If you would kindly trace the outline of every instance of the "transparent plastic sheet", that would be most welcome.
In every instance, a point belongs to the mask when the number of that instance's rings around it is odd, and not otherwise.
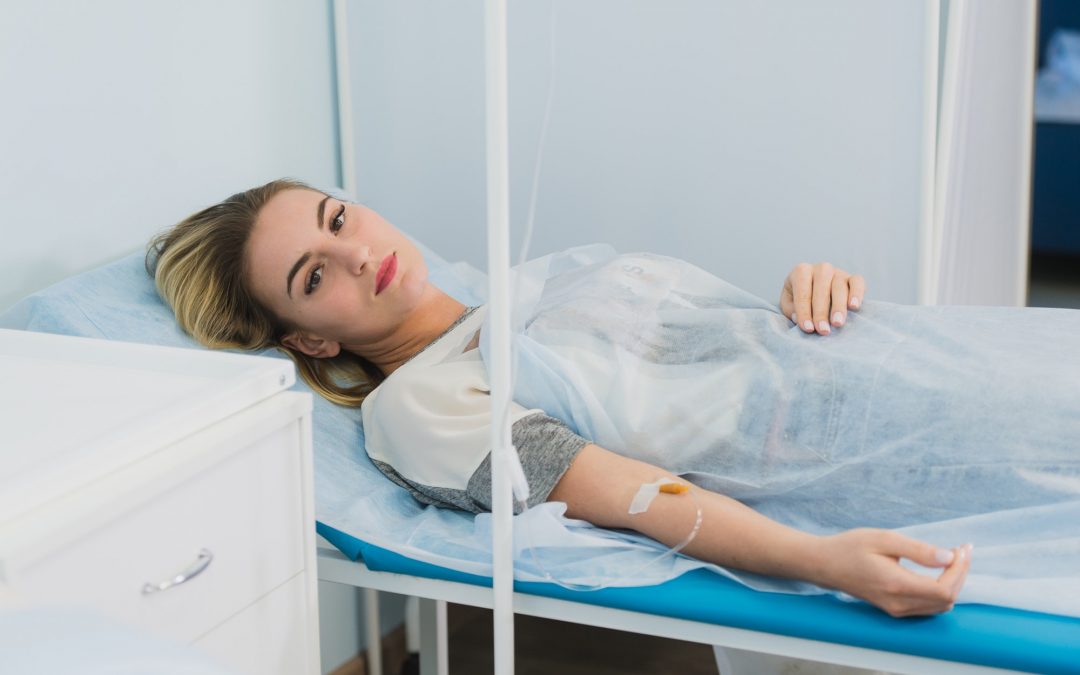
[[[606,579],[583,583],[577,583],[563,579],[555,572],[548,569],[549,565],[544,563],[544,558],[537,551],[537,546],[534,539],[532,523],[525,519],[520,520],[528,552],[528,561],[545,580],[570,590],[579,591],[596,591],[615,586],[626,585],[626,581],[641,578],[645,572],[679,553],[694,540],[700,531],[703,521],[703,511],[697,498],[692,491],[687,491],[687,498],[693,501],[696,509],[696,515],[689,527],[687,533],[680,542],[658,554],[644,560],[635,567],[623,570],[617,575],[610,575]],[[517,501],[522,513],[527,512],[528,508],[526,501]],[[631,506],[631,513],[639,513],[647,510],[647,506],[643,509],[636,511]]]
[[[533,261],[519,270],[521,289],[515,310],[517,369],[514,397],[522,406],[541,408],[605,448],[661,466],[694,483],[736,498],[769,517],[806,531],[825,534],[862,526],[894,528],[944,547],[974,541],[977,558],[960,599],[1080,616],[1080,358],[1080,312],[1068,310],[906,306],[870,301],[831,337],[802,333],[772,305],[682,261],[646,254],[618,256],[608,246],[579,248]],[[792,591],[792,584],[735,572],[737,578],[757,588]],[[607,577],[563,568],[580,585],[607,583]]]
[[[772,433],[784,433],[783,443],[762,446],[759,458],[735,453],[729,462],[739,470],[720,474],[708,462],[694,461],[683,474],[699,483],[738,498],[777,519],[811,531],[830,532],[856,525],[881,524],[946,547],[968,540],[978,544],[977,560],[961,599],[1079,615],[1076,562],[1080,557],[1080,501],[1068,490],[1050,490],[1062,499],[1051,504],[1005,509],[991,503],[988,513],[970,493],[994,488],[977,488],[952,495],[949,485],[991,483],[1009,474],[1008,457],[997,472],[983,470],[974,459],[967,468],[945,466],[954,456],[943,452],[939,464],[920,467],[917,453],[907,463],[890,463],[903,458],[905,443],[920,441],[916,422],[868,410],[863,421],[864,436],[882,433],[847,456],[832,457],[826,439],[859,432],[856,418],[836,414],[847,402],[886,385],[903,365],[876,370],[883,382],[846,378],[850,373],[836,365],[836,353],[801,372],[801,388],[775,374],[753,372],[769,359],[749,364],[724,364],[723,376],[693,384],[688,372],[718,360],[691,352],[684,363],[662,358],[643,367],[634,362],[653,336],[635,345],[634,331],[616,339],[621,328],[606,316],[605,291],[618,300],[623,289],[598,288],[590,309],[580,311],[606,320],[582,329],[602,338],[584,349],[564,344],[571,354],[547,347],[539,331],[530,332],[542,300],[572,293],[573,282],[554,281],[558,272],[573,273],[611,255],[597,250],[581,250],[529,264],[526,274],[517,275],[513,293],[516,310],[518,364],[530,362],[515,374],[515,399],[520,388],[538,387],[545,411],[573,423],[593,440],[597,431],[607,432],[611,447],[672,469],[669,460],[701,460],[714,446],[668,458],[663,432],[649,437],[649,429],[635,427],[635,420],[653,415],[656,429],[683,427],[694,439],[714,434],[724,450],[761,434],[762,428],[742,428],[747,414],[768,415],[754,406],[779,400],[784,414],[773,411]],[[520,579],[554,581],[569,588],[588,589],[616,585],[651,585],[701,566],[732,576],[754,588],[809,593],[822,591],[807,584],[727,571],[686,557],[635,533],[603,530],[565,517],[565,506],[547,502],[515,517],[516,576]],[[372,512],[389,527],[362,536],[370,541],[418,559],[478,574],[490,574],[490,518],[422,508],[396,490],[370,492],[344,520],[354,522],[353,531],[365,531]],[[669,309],[707,310],[711,317],[681,324],[681,331],[707,333],[731,290],[738,301],[730,309],[776,311],[771,305],[711,278],[676,278],[687,287],[669,298]],[[625,387],[661,385],[652,396],[620,400],[608,416],[593,416],[580,398],[605,406],[609,401],[579,387],[577,377],[604,376],[604,358],[613,359],[622,374],[606,393],[639,392]],[[902,494],[909,486],[901,479],[881,486],[872,518],[862,518],[867,496],[844,494],[844,481],[875,480],[891,472],[907,473],[907,483],[920,483],[925,490]],[[928,321],[935,310],[901,308],[870,331],[870,343],[893,331],[900,340],[917,335],[922,326],[903,323],[909,309]],[[555,82],[550,78],[527,220],[527,232],[532,232],[546,136]],[[651,406],[651,402],[695,401],[695,392],[714,398],[695,415],[683,410]],[[925,409],[933,409],[942,397],[953,402],[967,400],[979,385],[928,394]],[[784,394],[770,398],[762,392],[779,382],[819,404],[794,403]],[[657,280],[650,267],[630,260],[623,271],[643,282]],[[771,329],[793,340],[823,338],[803,335],[783,319],[774,319]],[[906,379],[901,371],[897,396],[920,395],[920,382]],[[987,316],[997,330],[1007,330],[1010,322],[1027,320],[1027,315]],[[856,322],[865,328],[876,326],[870,318],[878,308],[896,307],[871,303]],[[550,73],[554,73],[555,5],[553,1],[549,39]],[[1016,537],[1015,524],[1039,522],[1035,537]],[[658,349],[673,353],[687,346],[685,342],[669,341]],[[952,430],[962,430],[972,415],[957,417]],[[751,341],[736,341],[727,347],[751,351]],[[807,362],[817,362],[816,345],[802,354]],[[941,430],[933,423],[923,430],[926,440]],[[646,284],[632,282],[622,284],[650,294]],[[571,374],[578,358],[587,366],[582,373]],[[922,375],[933,378],[934,366],[923,363]],[[913,427],[906,437],[888,425]],[[665,313],[653,312],[660,325],[669,326]],[[1078,327],[1075,315],[1057,328]],[[871,396],[877,405],[890,405],[888,397]],[[524,261],[530,240],[527,234],[519,260]],[[817,427],[822,438],[815,442],[807,436]],[[870,470],[875,454],[881,454],[882,463]],[[764,342],[757,346],[766,352],[777,345]],[[644,317],[631,311],[613,318]],[[1059,462],[1049,474],[1060,479]],[[1054,324],[1058,319],[1043,316],[1038,320]],[[543,307],[551,320],[554,304]],[[830,400],[839,408],[821,409]],[[903,414],[920,411],[899,406]],[[854,333],[849,324],[839,335]],[[708,295],[720,288],[720,299]],[[743,328],[758,330],[751,321]],[[884,424],[870,432],[871,424]]]
[[[695,497],[691,496],[696,505],[696,516],[687,536],[674,546],[618,576],[611,576],[603,581],[586,584],[563,580],[545,566],[542,556],[537,553],[534,541],[532,520],[526,516],[517,519],[518,526],[522,528],[531,564],[545,580],[571,590],[584,591],[593,591],[630,582],[644,571],[677,554],[693,541],[702,526],[703,512]],[[518,268],[525,265],[533,236],[544,154],[554,98],[557,68],[556,57],[556,39],[558,19],[557,3],[553,0],[549,7],[548,44],[548,78],[544,109],[533,170],[525,229],[517,261]],[[518,449],[514,448],[509,467],[511,472],[512,494],[517,514],[524,515],[529,511],[528,494],[529,487],[520,460],[516,455]],[[523,286],[521,274],[511,278],[511,304],[521,304]],[[507,393],[507,398],[511,398],[517,374],[516,369],[511,368],[511,391]],[[516,363],[515,346],[511,343],[511,362]],[[502,408],[508,414],[512,407],[507,400]],[[505,417],[498,422],[505,427],[509,425],[509,420]]]

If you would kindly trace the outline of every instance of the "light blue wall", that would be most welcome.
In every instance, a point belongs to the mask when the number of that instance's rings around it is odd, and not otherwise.
[[[558,1],[556,90],[539,196],[534,255],[590,241],[609,241],[621,250],[648,250],[680,256],[774,301],[786,271],[797,261],[827,259],[868,274],[874,298],[916,301],[922,165],[924,57],[927,3],[908,0],[769,0],[593,0],[578,2]],[[482,2],[475,0],[354,1],[349,12],[359,197],[445,255],[486,268]],[[509,43],[512,223],[518,233],[523,227],[547,83],[550,0],[511,2]]]
[[[0,84],[4,103],[0,110],[0,221],[5,245],[0,246],[0,311],[29,292],[142,247],[150,236],[193,211],[239,190],[285,174],[326,184],[337,182],[336,129],[330,10],[329,1],[279,0],[194,0],[178,2],[44,0],[40,2],[6,2],[0,13]]]
[[[45,0],[4,4],[0,14],[0,224],[0,312],[27,293],[145,246],[150,237],[193,211],[243,189],[284,175],[327,186],[339,182],[330,0],[192,0],[177,2]],[[362,650],[362,610],[356,589],[320,582],[323,666],[327,673]],[[382,615],[385,630],[402,623],[401,598],[386,598]]]

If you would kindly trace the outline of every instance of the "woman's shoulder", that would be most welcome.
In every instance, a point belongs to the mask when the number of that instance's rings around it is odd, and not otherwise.
[[[405,424],[424,424],[443,418],[474,414],[490,405],[485,396],[489,390],[485,370],[478,350],[473,349],[435,358],[416,358],[399,367],[366,397],[361,407],[365,429],[388,428],[397,431]]]
[[[410,362],[396,370],[366,398],[362,405],[362,416],[365,435],[365,450],[372,459],[386,463],[420,484],[446,486],[468,480],[466,473],[483,459],[490,409],[485,372],[478,353],[466,353],[437,363]]]

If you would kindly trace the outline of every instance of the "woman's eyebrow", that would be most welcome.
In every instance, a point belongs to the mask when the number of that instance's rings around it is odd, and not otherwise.
[[[298,271],[301,269],[311,256],[310,252],[304,254],[294,264],[288,274],[287,279],[287,294],[291,299],[291,287],[293,279]]]
[[[287,294],[291,299],[291,288],[293,279],[297,273],[310,258],[311,253],[306,253],[294,263],[287,276]],[[326,204],[330,197],[326,194],[320,201],[317,207],[316,214],[316,224],[318,229],[322,230]]]
[[[326,195],[318,204],[316,216],[317,216],[317,222],[316,222],[318,229],[322,229],[324,217],[326,203],[330,197],[329,195]]]

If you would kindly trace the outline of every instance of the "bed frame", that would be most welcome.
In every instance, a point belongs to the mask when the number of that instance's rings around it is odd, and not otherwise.
[[[547,597],[516,591],[513,596],[514,613],[724,647],[736,651],[726,665],[724,654],[717,652],[722,675],[742,675],[736,663],[741,652],[754,652],[846,666],[914,675],[936,674],[962,675],[1023,672],[793,637],[717,624],[712,624]],[[447,602],[491,609],[494,596],[490,588],[473,584],[370,569],[363,561],[354,561],[329,544],[321,544],[318,553],[319,579],[374,591],[386,591],[419,598],[420,614],[419,630],[421,675],[448,675]],[[377,621],[367,621],[369,655],[381,641]],[[378,664],[369,661],[373,675],[380,675]],[[765,675],[756,670],[745,675]],[[369,593],[366,602],[376,593]]]
[[[333,546],[320,544],[318,561],[319,579],[366,589],[365,606],[371,671],[380,675],[381,661],[377,654],[380,643],[376,591],[387,591],[420,598],[421,672],[425,675],[445,675],[448,671],[446,602],[495,609],[495,672],[513,672],[513,622],[507,619],[516,613],[718,646],[716,660],[724,675],[738,675],[742,652],[755,652],[853,667],[914,674],[932,673],[953,674],[1022,672],[834,642],[822,641],[716,623],[671,617],[524,592],[514,583],[508,545],[493,547],[494,580],[476,578],[470,583],[396,571],[377,571],[362,560],[355,561]],[[508,267],[508,196],[506,136],[505,0],[489,0],[486,11],[488,125],[488,221],[490,298],[493,326],[510,328],[508,314],[499,321],[507,300],[499,294],[507,285],[499,277]],[[355,163],[353,158],[351,99],[349,90],[346,0],[333,0],[342,188],[356,195]],[[510,542],[509,480],[502,477],[501,461],[493,461],[494,530],[496,542]],[[503,366],[510,358],[501,361],[495,334],[491,370],[492,400],[500,399]],[[768,614],[774,606],[791,610],[792,603],[807,602],[806,608],[814,608],[813,600],[793,601],[789,595],[781,599],[755,600],[758,610]],[[1073,653],[1072,626],[1067,627],[1063,646],[1066,656]],[[974,635],[976,651],[980,641],[993,642],[1000,632]],[[493,459],[498,460],[504,446],[493,431]],[[1026,654],[1025,648],[1039,642],[1018,640],[1016,650]],[[1038,632],[1040,624],[1037,618],[1029,630]],[[936,53],[926,67],[937,67]],[[880,624],[882,614],[866,623]],[[838,640],[844,638],[844,631],[833,631]],[[1050,649],[1059,646],[1052,638],[1047,644]],[[937,31],[936,12],[930,29]],[[938,636],[938,642],[948,642],[949,636]],[[766,675],[755,667],[752,675]]]

